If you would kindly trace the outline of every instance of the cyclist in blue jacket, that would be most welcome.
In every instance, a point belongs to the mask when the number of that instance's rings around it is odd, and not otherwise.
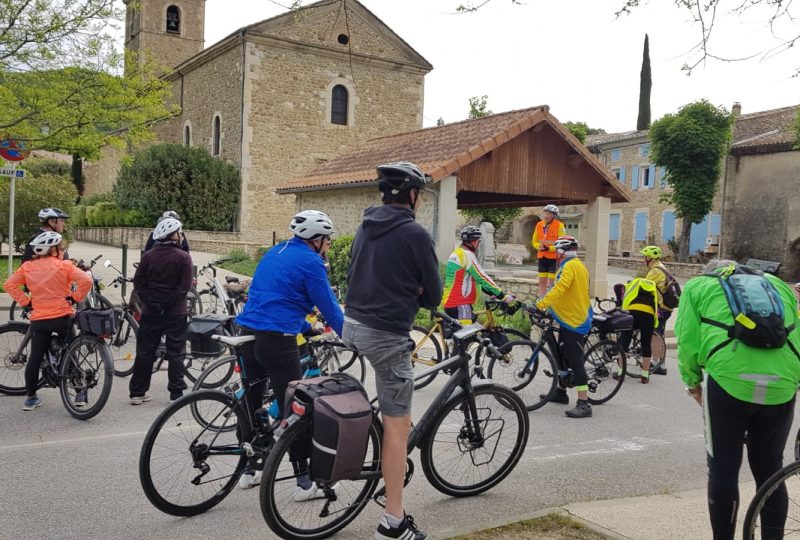
[[[242,312],[236,319],[242,334],[255,334],[255,342],[247,344],[243,351],[244,367],[249,380],[268,376],[282,417],[286,390],[289,382],[302,378],[299,351],[296,336],[311,328],[305,316],[316,306],[327,322],[338,334],[342,335],[343,313],[329,283],[323,257],[330,247],[330,236],[334,231],[332,222],[326,214],[313,210],[307,210],[294,215],[289,228],[295,237],[273,247],[263,256],[257,268],[249,289],[247,302]],[[266,382],[251,386],[250,401],[256,409],[262,405]],[[318,487],[309,481],[307,486],[300,486],[294,500],[313,499]],[[240,484],[243,489],[259,483],[260,474],[248,469]]]

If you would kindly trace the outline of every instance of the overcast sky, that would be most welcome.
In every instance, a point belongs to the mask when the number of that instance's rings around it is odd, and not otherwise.
[[[712,43],[715,54],[731,57],[757,56],[753,60],[731,63],[710,60],[688,77],[680,67],[695,58],[687,54],[701,35],[687,12],[675,7],[673,0],[651,0],[628,16],[614,17],[623,0],[527,0],[526,4],[514,6],[510,0],[494,0],[476,13],[454,15],[455,7],[463,0],[360,0],[435,67],[426,77],[424,124],[430,127],[440,116],[449,123],[467,117],[469,96],[488,95],[490,109],[495,113],[547,103],[560,121],[582,121],[610,132],[635,130],[644,33],[649,33],[653,86],[651,104],[653,120],[701,97],[729,109],[734,101],[741,101],[744,113],[792,105],[800,102],[800,79],[792,76],[800,65],[800,51],[792,50],[766,59],[762,53],[780,44],[780,37],[793,37],[792,30],[800,33],[800,28],[787,24],[777,29],[779,39],[772,36],[766,22],[770,13],[754,8],[743,17],[720,16]],[[206,47],[241,27],[285,11],[270,0],[207,0],[206,5]],[[740,4],[741,0],[728,0],[728,4]]]

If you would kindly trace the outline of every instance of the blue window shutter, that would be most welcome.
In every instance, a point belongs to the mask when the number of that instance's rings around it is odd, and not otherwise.
[[[712,213],[710,216],[710,230],[709,234],[713,236],[717,236],[721,234],[721,218],[720,214]]]
[[[626,182],[626,169],[625,167],[621,167],[620,170],[620,180],[624,185]]]
[[[631,189],[638,189],[639,185],[639,168],[635,166],[633,167],[632,168],[632,176]]]
[[[675,238],[675,217],[674,212],[670,211],[665,211],[662,215],[662,240],[666,242]]]
[[[652,189],[653,188],[655,187],[655,181],[656,169],[654,165],[651,165],[649,168],[648,187]]]
[[[609,240],[614,241],[619,240],[620,236],[620,214],[610,214],[609,233]]]
[[[637,212],[635,216],[634,241],[645,241],[647,235],[648,213],[644,212]]]
[[[611,150],[611,161],[619,161],[621,156],[620,148],[616,148]]]
[[[659,170],[659,180],[660,188],[664,189],[665,187],[666,189],[666,168],[664,167],[660,167]]]

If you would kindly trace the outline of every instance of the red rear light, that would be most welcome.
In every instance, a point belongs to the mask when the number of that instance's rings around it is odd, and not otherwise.
[[[237,364],[235,364],[234,368],[234,372],[236,373],[240,373],[241,371],[241,367]]]
[[[301,403],[296,400],[292,402],[292,412],[300,416],[304,416],[306,412],[306,406]]]

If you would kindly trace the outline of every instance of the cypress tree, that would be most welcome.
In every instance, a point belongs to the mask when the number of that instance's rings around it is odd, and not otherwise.
[[[651,121],[650,100],[652,83],[649,53],[649,39],[646,33],[644,43],[643,58],[640,76],[640,84],[639,109],[636,129],[640,131],[648,129],[650,125]]]

